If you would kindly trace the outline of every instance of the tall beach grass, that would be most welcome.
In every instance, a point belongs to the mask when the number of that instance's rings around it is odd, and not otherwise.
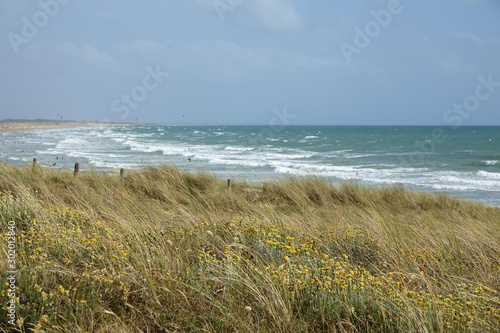
[[[438,194],[410,191],[399,186],[375,188],[349,182],[334,187],[328,179],[313,177],[292,177],[255,184],[243,181],[233,182],[231,187],[208,171],[191,172],[164,163],[129,171],[123,176],[91,171],[74,176],[71,171],[0,165],[0,231],[3,237],[0,276],[5,286],[1,294],[0,331],[39,332],[429,332],[498,331],[500,326],[500,208]],[[7,243],[9,221],[15,221],[16,243],[16,326],[8,324]]]

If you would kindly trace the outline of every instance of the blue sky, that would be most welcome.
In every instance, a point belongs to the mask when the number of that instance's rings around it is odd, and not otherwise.
[[[39,1],[0,0],[0,118],[34,118],[162,123],[169,124],[269,124],[277,111],[290,114],[290,124],[363,125],[500,125],[500,0],[397,1],[269,0],[46,0]]]

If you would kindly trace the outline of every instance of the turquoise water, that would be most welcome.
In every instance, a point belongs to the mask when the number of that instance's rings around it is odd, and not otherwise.
[[[273,178],[288,174],[296,175],[315,174],[330,177],[336,182],[345,179],[356,179],[365,184],[378,185],[399,183],[407,188],[446,192],[457,196],[475,199],[491,204],[500,205],[500,127],[407,127],[303,126],[275,127],[263,126],[136,126],[132,127],[102,127],[0,132],[0,148],[1,160],[13,164],[24,165],[30,163],[34,157],[47,167],[73,168],[75,162],[79,162],[82,170],[91,167],[105,170],[140,167],[143,162],[156,163],[163,161],[190,168],[210,169],[223,178],[244,177],[251,181]]]

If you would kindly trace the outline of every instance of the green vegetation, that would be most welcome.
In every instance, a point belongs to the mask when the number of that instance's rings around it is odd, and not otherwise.
[[[233,182],[232,188],[209,172],[189,172],[170,165],[148,166],[142,170],[126,172],[125,177],[95,172],[84,172],[75,177],[70,171],[0,165],[0,231],[4,238],[0,274],[2,281],[7,282],[7,255],[8,221],[15,221],[17,259],[17,330],[25,332],[325,332],[430,332],[497,331],[500,326],[500,208],[438,194],[408,191],[400,187],[374,188],[347,182],[335,188],[328,180],[314,177],[290,178],[257,185],[245,182]],[[9,288],[7,284],[1,294],[0,329],[15,331],[8,323],[7,310]]]

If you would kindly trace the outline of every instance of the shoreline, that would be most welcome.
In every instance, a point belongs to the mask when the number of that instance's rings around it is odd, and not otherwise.
[[[0,122],[0,132],[20,130],[50,129],[64,128],[85,127],[112,126],[151,126],[154,124],[134,123],[108,123],[96,122],[74,121],[65,121],[61,122],[53,121],[49,121],[47,122]]]

